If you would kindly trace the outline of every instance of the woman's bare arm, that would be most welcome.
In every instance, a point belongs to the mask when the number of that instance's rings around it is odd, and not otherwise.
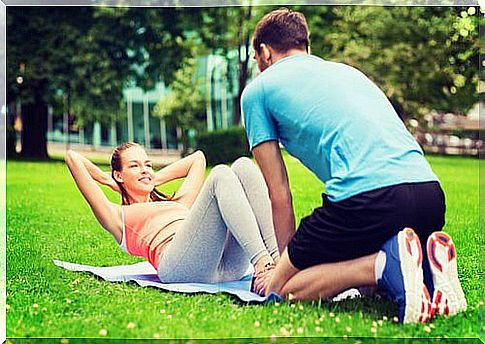
[[[155,177],[155,185],[160,185],[179,178],[185,178],[185,179],[182,185],[176,193],[175,196],[179,202],[183,203],[189,207],[193,204],[204,182],[206,163],[205,156],[202,151],[196,151],[196,152],[156,172]]]
[[[95,216],[103,228],[110,232],[119,243],[122,239],[122,227],[121,206],[115,204],[109,201],[105,194],[96,183],[94,177],[98,171],[92,168],[93,164],[76,152],[70,150],[66,153],[65,160],[74,179],[79,189],[91,208]]]
[[[115,191],[121,194],[121,191],[118,185],[112,177],[110,172],[103,171],[97,166],[88,159],[78,153],[77,156],[79,158],[86,168],[91,177],[97,182],[101,184],[109,187]]]

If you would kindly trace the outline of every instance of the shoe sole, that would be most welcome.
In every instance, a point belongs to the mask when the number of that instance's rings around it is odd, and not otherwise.
[[[419,238],[411,228],[406,228],[398,233],[399,252],[404,285],[406,295],[405,296],[406,303],[404,313],[403,323],[408,323],[427,322],[431,319],[432,311],[431,300],[427,289],[423,282],[423,272],[422,267],[423,255]]]
[[[434,287],[433,299],[433,312],[437,314],[449,315],[453,315],[466,310],[467,304],[464,293],[458,278],[456,256],[456,248],[452,239],[447,233],[441,232],[434,232],[429,237],[427,241],[427,250]]]

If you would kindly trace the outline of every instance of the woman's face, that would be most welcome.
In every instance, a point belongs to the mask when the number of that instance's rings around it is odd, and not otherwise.
[[[117,181],[121,182],[128,194],[135,200],[139,201],[145,198],[145,200],[154,188],[154,173],[151,160],[148,157],[144,149],[138,146],[134,146],[127,149],[121,153],[121,161],[122,167],[121,171],[115,171],[115,177]]]

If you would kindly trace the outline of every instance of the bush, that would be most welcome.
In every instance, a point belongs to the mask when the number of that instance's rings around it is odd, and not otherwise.
[[[222,163],[230,163],[242,156],[250,156],[249,146],[244,128],[240,127],[235,127],[228,129],[202,133],[197,136],[197,149],[201,150],[205,153],[208,165],[214,165]]]

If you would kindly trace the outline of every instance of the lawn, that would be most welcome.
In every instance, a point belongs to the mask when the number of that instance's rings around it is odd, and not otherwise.
[[[105,282],[88,274],[66,271],[53,265],[52,260],[57,259],[84,264],[104,266],[133,263],[140,260],[122,252],[110,235],[100,228],[73,182],[65,165],[61,162],[46,163],[13,161],[7,162],[7,337],[85,337],[98,338],[103,335],[110,338],[238,338],[282,336],[303,337],[334,336],[363,337],[477,337],[483,329],[479,323],[479,313],[483,313],[481,287],[481,251],[483,239],[479,234],[479,161],[475,159],[431,156],[429,160],[442,182],[447,198],[447,222],[445,230],[451,234],[457,246],[459,274],[468,302],[468,311],[450,318],[438,317],[429,325],[400,325],[392,322],[397,309],[385,301],[368,297],[340,302],[288,303],[264,305],[246,305],[224,294],[210,295],[205,294],[187,295],[165,292],[151,288],[141,288],[134,284]],[[322,184],[294,158],[285,157],[288,165],[297,219],[309,214],[313,208],[320,205]],[[105,191],[114,202],[120,198],[109,190]],[[177,184],[173,183],[163,190],[171,192]]]

